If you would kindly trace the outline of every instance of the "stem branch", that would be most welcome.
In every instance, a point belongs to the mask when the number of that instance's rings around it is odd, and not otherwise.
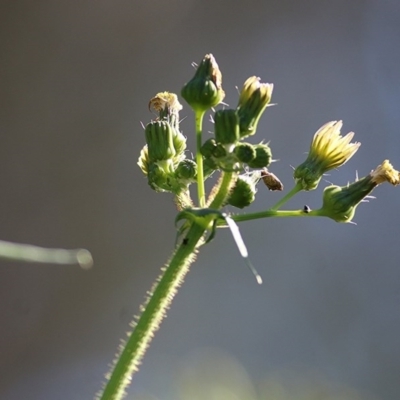
[[[296,185],[283,197],[273,206],[269,209],[272,210],[277,210],[285,203],[296,194],[300,191],[302,190],[302,186],[298,183],[296,183]]]
[[[317,209],[309,212],[304,212],[304,210],[276,210],[270,209],[264,211],[246,214],[236,215],[229,216],[236,222],[240,222],[252,220],[265,218],[272,217],[303,217],[320,216]],[[223,222],[222,224],[226,225]]]
[[[203,119],[205,112],[203,111],[196,111],[195,114],[196,143],[196,152],[197,174],[197,189],[198,193],[199,207],[202,208],[205,206],[205,197],[204,176],[203,163],[203,159],[202,155],[200,151],[202,144],[202,125]]]

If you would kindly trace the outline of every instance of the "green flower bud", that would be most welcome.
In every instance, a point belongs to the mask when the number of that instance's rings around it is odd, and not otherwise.
[[[206,158],[211,158],[217,146],[215,139],[211,138],[204,142],[200,150],[201,154]]]
[[[357,207],[372,191],[375,187],[384,182],[387,182],[397,186],[400,182],[400,173],[394,169],[387,159],[367,176],[353,183],[343,187],[332,185],[324,189],[323,196],[323,204],[321,208],[314,213],[317,215],[329,217],[337,222],[350,222],[353,218]]]
[[[332,169],[337,168],[344,164],[353,156],[360,146],[359,142],[350,143],[354,135],[353,131],[342,137],[341,134],[342,121],[331,121],[322,126],[315,134],[312,141],[307,159],[294,170],[294,178],[296,183],[300,184],[303,190],[312,190],[316,189],[324,173]]]
[[[222,158],[226,156],[227,154],[227,152],[225,148],[222,144],[218,143],[217,144],[214,148],[212,153],[213,157],[218,158]]]
[[[214,158],[203,158],[203,162],[204,176],[205,178],[209,177],[212,173],[219,169],[218,165],[216,163],[213,159]]]
[[[233,144],[239,141],[240,137],[239,132],[239,120],[237,114],[235,110],[224,109],[226,110],[219,110],[215,113],[214,117],[215,127],[215,138],[218,143],[225,144]]]
[[[255,154],[255,158],[247,163],[249,167],[254,168],[259,168],[268,167],[270,164],[272,160],[272,155],[271,150],[269,146],[261,143],[261,144],[256,145],[254,146],[256,155]]]
[[[144,174],[147,175],[148,173],[149,166],[148,149],[147,145],[145,145],[142,149],[137,163],[141,169]]]
[[[241,209],[248,206],[255,200],[256,188],[256,184],[259,179],[259,172],[258,174],[244,175],[239,175],[236,182],[231,192],[227,202],[228,204]]]
[[[222,144],[218,143],[216,143],[215,139],[212,139],[212,138],[205,141],[200,150],[201,154],[206,158],[212,158],[210,157],[220,158],[225,157],[227,153],[225,148]]]
[[[239,117],[240,131],[240,136],[243,138],[255,134],[258,122],[263,112],[270,102],[273,89],[273,84],[265,83],[260,83],[260,78],[254,76],[247,79],[241,91],[237,108],[237,112]]]
[[[234,153],[239,161],[244,163],[248,163],[253,160],[256,156],[256,151],[253,145],[249,143],[241,142],[243,143],[240,143],[235,146]]]
[[[149,166],[148,175],[148,182],[151,188],[156,191],[159,192],[169,191],[170,190],[168,182],[169,181],[168,176],[164,169],[155,163],[154,163]]]
[[[195,180],[195,179],[197,175],[197,165],[195,161],[189,159],[185,159],[179,163],[177,168],[175,172],[176,177],[179,179],[190,180],[188,181]]]
[[[176,154],[175,158],[179,157],[179,156],[183,155],[186,148],[186,137],[180,132],[178,128],[172,128],[172,139],[174,148],[176,152]]]
[[[150,161],[168,160],[174,157],[176,153],[173,142],[173,129],[168,122],[164,121],[153,121],[146,125],[145,132],[146,140],[148,148],[148,156]]]
[[[214,58],[211,54],[207,54],[199,65],[193,78],[187,83],[186,83],[181,92],[182,96],[191,107],[196,111],[204,111],[217,105],[223,100],[225,94],[222,88],[222,75]]]

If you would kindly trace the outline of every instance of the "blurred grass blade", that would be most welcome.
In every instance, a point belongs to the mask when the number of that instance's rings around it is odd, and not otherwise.
[[[71,249],[71,250],[51,248],[47,248],[31,245],[14,243],[0,240],[0,258],[18,261],[41,263],[59,264],[68,265],[78,265],[84,269],[89,269],[93,263],[92,257],[89,251],[85,249]]]

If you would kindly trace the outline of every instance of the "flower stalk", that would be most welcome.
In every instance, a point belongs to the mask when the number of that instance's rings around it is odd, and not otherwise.
[[[145,127],[146,143],[140,154],[138,165],[147,177],[150,187],[159,192],[170,192],[174,194],[179,213],[175,221],[183,222],[178,231],[179,240],[174,252],[153,287],[130,336],[114,364],[112,373],[103,391],[97,398],[101,400],[122,400],[133,374],[137,370],[150,343],[197,254],[199,248],[213,239],[218,227],[229,227],[242,256],[261,284],[261,279],[249,260],[247,250],[235,222],[239,222],[274,217],[305,217],[326,216],[338,222],[351,222],[358,204],[376,187],[385,181],[397,186],[400,182],[400,174],[386,160],[366,177],[345,187],[331,186],[325,189],[322,208],[312,211],[308,206],[295,210],[279,210],[283,205],[301,191],[308,191],[316,188],[325,172],[343,165],[353,156],[360,146],[358,142],[351,143],[354,133],[341,136],[342,121],[332,121],[324,125],[314,134],[307,159],[294,170],[294,187],[270,208],[262,211],[232,216],[221,210],[226,204],[241,209],[249,206],[255,198],[258,181],[263,180],[269,191],[282,191],[284,186],[274,173],[267,169],[273,160],[270,146],[262,142],[258,144],[246,143],[243,139],[254,135],[262,114],[270,104],[274,84],[262,83],[258,77],[250,77],[243,86],[236,109],[220,110],[215,113],[215,132],[213,137],[203,142],[203,121],[205,113],[222,102],[225,94],[222,88],[222,74],[213,56],[208,53],[199,65],[193,78],[185,84],[181,92],[182,96],[193,110],[195,115],[196,155],[194,160],[187,158],[186,150],[186,140],[179,128],[179,112],[182,108],[175,93],[160,92],[149,102],[149,108],[159,116]],[[221,175],[206,199],[205,180],[216,171]],[[197,182],[198,207],[194,207],[188,186]]]
[[[185,236],[174,252],[164,271],[153,288],[150,292],[148,300],[143,306],[143,311],[122,351],[114,364],[113,371],[108,382],[104,389],[103,393],[99,395],[98,399],[105,400],[120,400],[125,396],[127,388],[131,380],[133,373],[137,371],[147,349],[155,333],[158,329],[167,312],[176,293],[191,265],[195,260],[198,247],[202,244],[205,229],[199,225],[193,223]]]

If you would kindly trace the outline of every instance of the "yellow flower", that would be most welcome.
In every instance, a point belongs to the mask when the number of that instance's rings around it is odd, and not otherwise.
[[[323,174],[332,169],[337,168],[344,164],[353,156],[360,146],[359,142],[350,143],[354,135],[353,131],[344,136],[341,136],[342,121],[331,121],[322,126],[315,134],[310,147],[310,151],[306,160],[294,170],[294,178],[297,184],[301,186],[303,190],[312,190],[316,188]]]
[[[237,112],[239,117],[240,131],[240,136],[243,138],[255,134],[258,122],[262,114],[271,101],[273,89],[273,84],[269,83],[261,83],[259,77],[253,76],[246,80],[241,91],[237,108]]]

